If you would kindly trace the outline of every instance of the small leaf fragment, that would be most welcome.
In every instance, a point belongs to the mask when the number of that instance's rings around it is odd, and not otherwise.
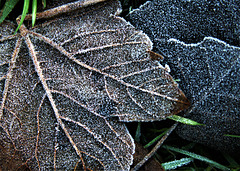
[[[150,53],[150,58],[153,60],[161,60],[165,58],[161,55],[152,51],[148,51],[149,55]]]

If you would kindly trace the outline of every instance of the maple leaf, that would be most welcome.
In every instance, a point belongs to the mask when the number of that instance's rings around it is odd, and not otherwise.
[[[26,167],[34,170],[49,169],[67,169],[128,170],[133,161],[134,144],[131,136],[123,123],[118,121],[118,117],[121,121],[149,121],[165,119],[167,116],[175,114],[189,106],[189,102],[163,66],[156,61],[152,61],[148,52],[152,45],[148,37],[121,18],[116,16],[121,12],[119,1],[109,1],[86,7],[55,17],[56,12],[77,9],[86,1],[79,1],[37,14],[37,18],[52,17],[37,21],[34,28],[29,27],[26,23],[20,27],[20,33],[13,35],[16,28],[14,23],[6,21],[0,25],[0,43],[1,49],[0,53],[1,65],[1,106],[0,121],[1,163],[2,169],[22,169]]]

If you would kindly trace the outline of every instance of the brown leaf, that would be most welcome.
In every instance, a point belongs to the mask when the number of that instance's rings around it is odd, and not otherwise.
[[[115,16],[121,11],[118,1],[108,1],[53,18],[44,20],[39,20],[35,28],[28,28],[27,24],[21,26],[20,33],[13,35],[16,25],[10,22],[5,22],[0,25],[1,92],[0,135],[1,152],[0,156],[4,160],[0,161],[3,170],[14,169],[25,167],[35,170],[68,169],[128,170],[133,161],[134,145],[133,140],[124,124],[117,121],[115,116],[119,116],[120,120],[127,121],[149,121],[163,119],[188,107],[189,102],[168,73],[157,61],[152,61],[147,51],[151,49],[151,43],[148,37],[121,18]],[[15,163],[15,168],[10,167],[10,163]],[[56,11],[63,10],[60,6]]]

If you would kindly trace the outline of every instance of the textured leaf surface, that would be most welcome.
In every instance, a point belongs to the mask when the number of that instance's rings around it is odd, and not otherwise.
[[[156,52],[164,54],[166,63],[170,66],[172,75],[177,79],[180,79],[179,86],[186,94],[191,101],[192,105],[187,112],[187,117],[207,126],[195,126],[181,125],[178,130],[178,134],[184,138],[210,146],[228,152],[237,153],[240,149],[240,139],[223,136],[226,134],[240,135],[240,127],[240,91],[239,83],[240,77],[240,51],[239,44],[240,33],[239,25],[240,21],[239,8],[239,3],[234,1],[193,1],[171,0],[168,1],[156,0],[147,3],[139,9],[130,13],[129,18],[133,25],[140,29],[145,31],[154,43]]]
[[[13,36],[16,25],[10,22],[4,22],[1,26],[0,48],[1,70],[1,94],[0,133],[1,163],[3,170],[11,168],[28,167],[34,170],[39,169],[67,169],[128,170],[132,162],[132,155],[134,151],[134,143],[124,124],[117,121],[118,116],[122,121],[147,121],[163,119],[170,115],[177,113],[188,106],[188,101],[166,70],[157,61],[152,61],[148,52],[151,48],[151,43],[148,37],[121,18],[114,16],[120,12],[120,4],[116,1],[109,1],[68,13],[53,19],[38,20],[34,29],[22,26],[19,33]]]

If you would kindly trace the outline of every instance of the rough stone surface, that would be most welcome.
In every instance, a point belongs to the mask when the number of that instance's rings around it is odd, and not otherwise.
[[[180,88],[184,91],[187,97],[191,100],[192,106],[189,110],[185,112],[185,116],[206,125],[207,126],[190,126],[182,125],[178,127],[177,131],[180,136],[186,139],[204,144],[217,149],[235,153],[240,149],[240,139],[227,137],[223,134],[240,135],[240,114],[239,110],[240,102],[239,82],[240,78],[240,24],[240,10],[240,3],[236,1],[211,1],[201,0],[197,1],[185,0],[171,0],[167,1],[159,0],[146,3],[138,9],[129,14],[128,19],[133,25],[147,33],[154,43],[154,50],[166,57],[162,63],[167,63],[171,69],[171,75],[177,79],[180,79],[179,84]]]

